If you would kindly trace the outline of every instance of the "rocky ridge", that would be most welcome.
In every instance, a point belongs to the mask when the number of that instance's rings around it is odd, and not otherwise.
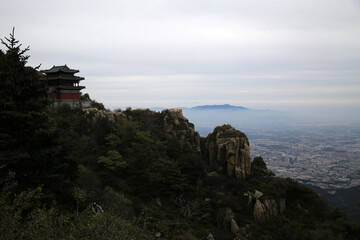
[[[246,135],[240,131],[233,128],[229,125],[225,125],[215,128],[213,133],[206,138],[204,146],[201,148],[199,133],[195,131],[194,124],[190,123],[188,119],[183,114],[182,109],[165,109],[160,113],[149,110],[143,110],[152,115],[160,114],[159,119],[162,119],[162,123],[155,123],[160,125],[158,129],[163,129],[166,139],[176,139],[183,143],[188,142],[198,152],[205,156],[205,160],[208,166],[209,174],[224,174],[229,177],[240,178],[244,179],[251,174],[251,162],[249,141]],[[95,108],[84,108],[83,111],[93,120],[101,118],[107,118],[109,121],[114,122],[119,118],[125,117],[131,120],[132,116],[128,116],[123,112],[113,112],[109,110],[99,110]]]
[[[201,151],[200,144],[200,137],[199,133],[195,131],[194,124],[190,123],[187,118],[183,117],[182,109],[166,109],[161,112],[163,116],[163,120],[164,128],[165,133],[168,138],[174,138],[182,142],[188,142],[199,152]]]

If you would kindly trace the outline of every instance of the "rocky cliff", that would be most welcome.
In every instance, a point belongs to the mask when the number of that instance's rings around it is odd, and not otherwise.
[[[247,136],[243,133],[233,128],[229,125],[225,125],[215,128],[213,132],[205,139],[205,143],[201,150],[199,133],[195,131],[194,124],[190,123],[188,119],[183,116],[182,109],[164,109],[161,113],[149,110],[137,110],[121,112],[112,112],[108,110],[98,110],[94,108],[82,109],[85,113],[93,119],[105,118],[114,123],[116,119],[124,117],[138,122],[141,128],[147,129],[153,132],[152,134],[162,136],[166,139],[175,139],[183,143],[189,143],[197,152],[201,153],[208,166],[208,171],[214,174],[222,174],[236,178],[245,178],[251,174],[251,163],[249,142]]]
[[[251,174],[251,165],[250,148],[248,139],[246,135],[240,131],[233,128],[229,125],[223,125],[223,126],[215,128],[212,134],[210,134],[205,140],[204,148],[203,153],[209,167],[209,172],[214,171],[220,174],[225,174],[230,177],[240,178],[244,178]]]
[[[253,211],[254,219],[259,222],[264,222],[269,220],[282,214],[286,207],[286,201],[283,197],[277,200],[273,198],[264,197],[263,193],[255,189],[255,192],[253,193],[249,191],[245,193],[244,192],[244,196],[248,197],[248,207],[252,206],[252,202],[256,201],[255,202],[254,209]]]
[[[165,133],[168,138],[175,138],[182,142],[188,142],[199,152],[201,151],[200,146],[200,138],[199,133],[195,131],[194,124],[190,123],[187,118],[183,117],[182,109],[167,109],[162,111],[164,128]]]
[[[153,136],[158,136],[162,140],[176,139],[182,143],[188,142],[197,152],[201,153],[200,144],[200,135],[195,131],[194,124],[190,123],[187,118],[183,117],[182,109],[168,109],[164,110],[160,113],[147,109],[141,109],[113,112],[109,110],[99,110],[95,108],[83,108],[83,110],[88,117],[93,121],[104,118],[114,123],[116,119],[124,117],[132,121],[136,121],[141,129],[145,131],[151,131]]]

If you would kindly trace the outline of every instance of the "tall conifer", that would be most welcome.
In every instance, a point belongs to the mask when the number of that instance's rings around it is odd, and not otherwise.
[[[0,175],[1,179],[5,178],[9,171],[15,172],[17,180],[21,189],[45,184],[45,191],[52,195],[57,193],[61,196],[61,190],[67,185],[69,177],[73,174],[73,162],[63,154],[63,149],[57,144],[59,137],[55,128],[47,112],[48,105],[47,94],[47,89],[44,83],[39,80],[39,73],[36,68],[26,66],[29,56],[25,55],[30,48],[21,49],[21,44],[15,39],[14,29],[9,38],[1,39],[1,43],[6,46],[6,52],[0,50]]]

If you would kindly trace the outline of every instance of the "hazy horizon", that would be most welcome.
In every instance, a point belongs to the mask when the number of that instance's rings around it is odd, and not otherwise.
[[[270,130],[281,129],[285,130],[304,129],[316,127],[327,127],[331,126],[344,127],[344,131],[348,129],[360,129],[359,119],[359,113],[354,109],[352,109],[354,114],[353,117],[348,117],[344,120],[343,116],[335,116],[340,112],[332,109],[325,109],[315,111],[312,109],[307,110],[309,115],[305,114],[305,112],[299,113],[266,109],[254,109],[245,107],[245,109],[229,108],[222,108],[223,105],[215,105],[218,107],[214,110],[211,105],[202,109],[177,106],[173,108],[180,108],[183,110],[183,114],[190,122],[194,123],[196,129],[202,136],[206,136],[208,133],[212,132],[215,127],[225,124],[229,124],[238,129],[243,131],[254,130]],[[151,110],[160,111],[167,108],[155,107],[157,108],[150,108]],[[325,111],[331,111],[332,113],[324,114]],[[329,117],[333,113],[333,117],[329,118]]]
[[[30,45],[30,67],[41,64],[41,69],[48,69],[55,65],[65,65],[80,70],[79,76],[85,77],[81,84],[87,87],[82,91],[111,109],[122,108],[183,107],[214,104],[230,104],[256,109],[266,109],[288,113],[306,122],[321,123],[360,123],[360,3],[355,0],[317,0],[272,1],[268,0],[242,1],[228,0],[224,1],[208,0],[189,1],[167,0],[147,1],[143,0],[123,1],[109,0],[98,2],[64,0],[60,4],[43,0],[32,2],[21,0],[3,0],[0,4],[0,38],[8,37],[14,26],[16,37],[24,47]]]

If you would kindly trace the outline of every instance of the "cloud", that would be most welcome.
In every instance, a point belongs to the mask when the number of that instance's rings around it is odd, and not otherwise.
[[[123,106],[153,106],[158,105],[178,106],[182,104],[219,104],[228,103],[268,108],[284,105],[340,103],[359,103],[360,25],[359,2],[354,0],[301,0],[255,0],[249,1],[227,0],[182,0],[82,1],[60,1],[39,0],[32,2],[21,0],[2,0],[0,4],[0,33],[5,37],[15,25],[17,38],[25,45],[31,45],[29,64],[34,66],[43,63],[42,68],[65,64],[73,68],[80,69],[80,76],[87,78],[84,82],[90,95],[110,107]]]
[[[288,73],[284,76],[278,75],[273,76],[243,75],[168,75],[146,76],[99,77],[86,78],[87,91],[96,93],[96,99],[102,99],[106,103],[111,102],[111,107],[124,107],[124,100],[127,100],[127,106],[145,107],[158,106],[159,103],[164,107],[175,107],[184,102],[190,103],[194,101],[201,104],[220,104],[229,103],[237,105],[258,106],[260,102],[265,106],[272,104],[276,105],[307,104],[312,102],[317,104],[348,103],[360,103],[360,84],[357,79],[344,81],[342,82],[337,79],[328,82],[324,73],[317,73],[318,79],[315,73],[311,72],[307,75],[303,73],[300,79],[296,78],[297,74]],[[97,90],[100,81],[102,84],[101,90]],[[115,106],[117,102],[112,99],[118,99],[118,106]]]

